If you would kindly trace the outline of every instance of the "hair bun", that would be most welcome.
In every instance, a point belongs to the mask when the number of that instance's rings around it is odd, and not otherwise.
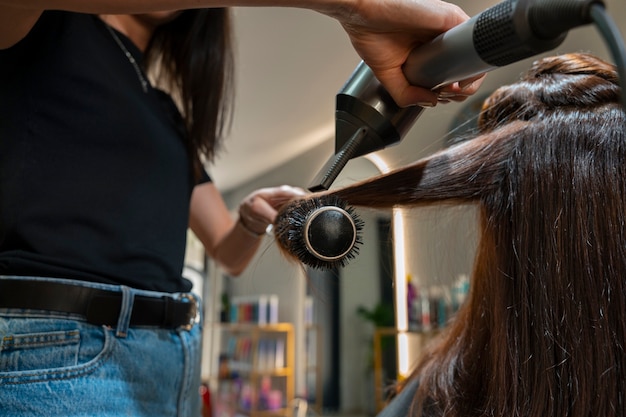
[[[615,66],[597,57],[582,53],[573,53],[547,57],[535,61],[519,82],[512,86],[505,86],[498,89],[485,101],[479,121],[480,128],[484,132],[513,121],[530,120],[536,117],[544,117],[556,111],[578,111],[608,104],[620,104],[619,78]]]

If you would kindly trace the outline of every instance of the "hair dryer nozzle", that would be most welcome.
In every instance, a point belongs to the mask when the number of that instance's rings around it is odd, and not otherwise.
[[[424,109],[418,106],[403,108],[398,107],[388,93],[377,80],[368,66],[361,62],[336,97],[336,115],[335,153],[325,165],[309,187],[310,191],[328,190],[340,172],[350,159],[383,149],[400,141]]]
[[[365,63],[361,62],[336,96],[336,147],[335,152],[339,151],[354,133],[358,129],[365,127],[369,130],[367,137],[356,151],[354,156],[361,156],[384,148],[399,142],[412,126],[423,110],[423,107],[415,106],[400,108],[376,78],[371,70]]]

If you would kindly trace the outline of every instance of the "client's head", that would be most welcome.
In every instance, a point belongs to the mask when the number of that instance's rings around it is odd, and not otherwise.
[[[498,89],[484,103],[477,136],[399,170],[330,192],[351,206],[381,208],[397,206],[416,207],[438,204],[476,203],[480,216],[479,239],[468,300],[415,370],[421,381],[413,411],[418,415],[475,416],[623,416],[626,411],[626,229],[626,118],[621,107],[617,73],[612,65],[588,54],[568,54],[538,60],[519,82]]]

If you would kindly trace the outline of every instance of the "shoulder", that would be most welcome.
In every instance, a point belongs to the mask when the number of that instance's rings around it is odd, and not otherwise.
[[[415,378],[406,384],[403,388],[393,399],[388,405],[383,408],[376,417],[402,417],[409,416],[412,404],[414,400],[415,394],[419,385],[419,380]]]
[[[38,37],[50,38],[55,31],[61,32],[73,22],[80,21],[92,21],[96,16],[78,13],[62,11],[46,11],[18,10],[0,5],[0,50],[4,50],[9,49],[27,41],[29,38]]]
[[[34,26],[43,12],[42,10],[17,8],[0,4],[0,49],[7,49],[14,45],[24,38],[31,30]]]

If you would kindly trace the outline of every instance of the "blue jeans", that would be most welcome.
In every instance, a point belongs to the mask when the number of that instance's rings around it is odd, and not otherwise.
[[[201,325],[197,324],[190,329],[165,329],[153,327],[128,327],[131,303],[124,302],[117,328],[88,324],[84,320],[61,313],[16,309],[0,309],[0,416],[138,416],[200,416],[200,377]],[[123,292],[125,301],[134,294],[161,297],[163,293],[130,289],[126,287],[54,279],[24,278],[37,280],[70,282],[80,285]]]

